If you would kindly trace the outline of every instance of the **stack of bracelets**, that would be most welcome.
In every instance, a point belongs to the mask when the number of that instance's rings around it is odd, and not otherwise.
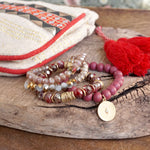
[[[24,85],[25,89],[30,89],[35,91],[39,99],[40,99],[47,102],[48,103],[63,103],[71,101],[77,99],[82,99],[85,101],[89,101],[93,100],[95,102],[100,104],[98,107],[98,115],[101,119],[105,121],[109,121],[113,119],[115,117],[116,111],[114,104],[108,101],[111,97],[111,96],[116,94],[117,90],[122,86],[124,80],[122,72],[120,71],[115,67],[108,64],[105,65],[101,63],[97,64],[96,62],[93,62],[89,64],[85,61],[86,55],[87,54],[83,54],[76,56],[72,56],[69,60],[65,61],[59,61],[53,64],[51,64],[34,69],[29,71],[26,75],[28,79],[26,81]],[[104,90],[100,91],[103,87],[103,83],[101,80],[101,78],[96,76],[97,75],[88,71],[89,69],[94,71],[103,72],[109,73],[113,75],[114,79],[114,80],[109,87],[108,87]],[[82,87],[78,87],[74,85],[77,84],[82,81],[86,81],[90,83]],[[61,71],[60,75],[56,75],[53,77],[50,76],[54,73],[56,73]]]

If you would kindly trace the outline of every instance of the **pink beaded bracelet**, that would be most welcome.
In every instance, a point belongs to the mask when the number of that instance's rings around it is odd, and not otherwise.
[[[109,73],[113,75],[114,79],[114,80],[106,89],[101,92],[97,92],[93,94],[93,102],[97,102],[101,104],[98,106],[98,115],[102,120],[106,121],[110,121],[115,117],[116,111],[114,104],[111,102],[107,101],[105,101],[110,99],[112,95],[115,95],[117,91],[123,84],[124,78],[122,72],[118,70],[115,66],[110,66],[112,65],[108,64],[105,65],[101,63],[97,64],[96,62],[93,62],[89,64],[89,68],[94,71],[103,72]],[[91,98],[92,96],[88,95],[87,94],[87,99],[88,97],[91,101],[90,97]]]

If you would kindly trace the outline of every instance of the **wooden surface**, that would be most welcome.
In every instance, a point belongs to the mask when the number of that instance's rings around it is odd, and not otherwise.
[[[43,147],[46,149],[51,146],[51,149],[57,149],[61,147],[61,149],[74,149],[89,149],[93,148],[106,149],[131,149],[135,150],[140,149],[149,149],[150,145],[149,146],[150,137],[143,138],[131,140],[112,141],[84,140],[78,140],[62,138],[49,137],[45,136],[27,133],[11,129],[1,127],[0,138],[1,143],[0,146],[1,149],[27,149],[42,149]],[[132,22],[128,22],[128,18],[127,17],[126,24],[132,28],[134,25],[134,17],[139,18],[139,22],[143,17],[146,21],[146,16],[144,15],[148,13],[146,10],[146,12],[140,13],[143,14],[140,18],[138,12],[136,17],[135,13],[134,16],[131,20],[132,20]],[[144,33],[149,29],[149,25],[148,22],[145,22],[145,25],[140,28],[140,22],[137,25],[137,31],[142,31],[140,32]],[[111,13],[116,15],[116,16],[111,15],[110,19],[108,26],[112,26],[113,26],[113,24],[111,25],[111,18],[112,20],[117,16],[119,17],[119,14],[123,14],[120,9],[118,14],[116,10],[109,10],[113,12]],[[105,16],[108,17],[108,13],[107,15],[108,10],[103,9],[102,10],[98,9],[96,9],[103,13],[103,17],[101,17],[101,26],[104,21],[105,23]],[[125,12],[129,13],[128,12],[127,10],[123,11],[125,16],[126,16]],[[147,30],[145,31],[144,32],[144,28],[147,27]],[[40,141],[45,144],[40,144],[39,145]],[[65,143],[65,147],[61,145]],[[10,135],[14,135],[11,138]],[[131,17],[130,15],[129,19],[129,21]],[[114,27],[118,27],[116,26],[114,24]],[[134,29],[136,30],[136,26]],[[147,32],[148,36],[149,35],[148,32]],[[18,137],[23,137],[21,138]]]

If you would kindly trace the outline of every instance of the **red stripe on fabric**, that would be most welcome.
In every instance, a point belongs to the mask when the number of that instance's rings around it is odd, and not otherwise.
[[[26,59],[35,55],[43,51],[49,47],[51,45],[59,38],[62,36],[60,35],[62,35],[75,24],[86,16],[85,12],[84,14],[83,12],[82,14],[69,23],[66,27],[56,34],[55,37],[39,48],[35,50],[33,50],[33,51],[26,54],[20,55],[10,55],[12,56],[4,55],[0,55],[0,60],[5,61],[15,60],[19,60]]]
[[[0,68],[0,72],[12,74],[24,74],[28,71],[35,68],[40,67],[49,62],[61,55],[70,49],[76,45],[74,45],[64,50],[49,58],[40,63],[28,68],[24,69],[12,69],[1,67]]]

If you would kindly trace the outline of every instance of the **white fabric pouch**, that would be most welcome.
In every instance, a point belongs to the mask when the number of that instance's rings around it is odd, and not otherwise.
[[[65,52],[68,50],[87,36],[91,35],[95,28],[95,22],[98,17],[96,13],[87,9],[82,8],[78,8],[52,4],[39,1],[33,1],[29,2],[12,0],[6,0],[4,1],[0,0],[0,75],[15,76],[24,74],[31,69],[42,66]]]

